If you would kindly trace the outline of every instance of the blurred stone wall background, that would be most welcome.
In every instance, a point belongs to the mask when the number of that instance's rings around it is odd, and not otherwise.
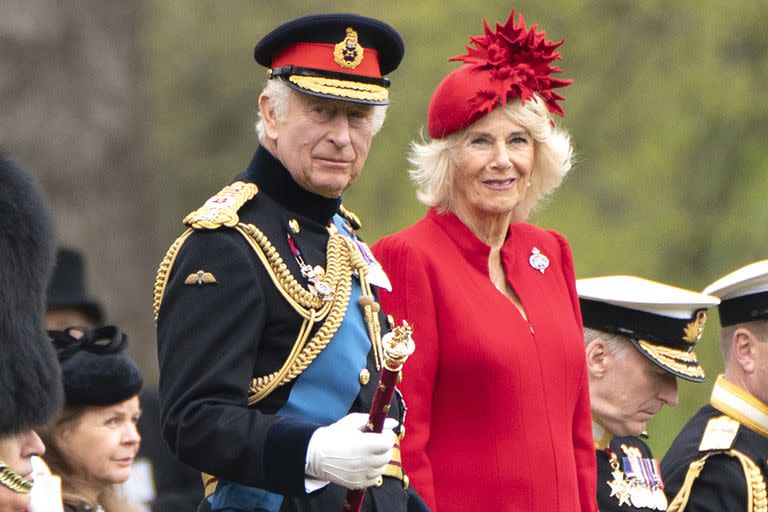
[[[130,335],[130,351],[153,382],[156,378],[153,326],[150,311],[151,285],[158,252],[165,241],[158,238],[153,181],[156,171],[148,165],[145,136],[147,118],[140,38],[143,13],[138,2],[115,0],[1,0],[0,5],[0,145],[40,178],[52,204],[59,242],[82,249],[87,258],[89,289],[105,304],[108,320],[124,327]]]

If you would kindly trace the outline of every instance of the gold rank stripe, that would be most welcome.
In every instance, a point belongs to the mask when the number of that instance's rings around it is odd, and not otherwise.
[[[749,393],[725,379],[723,375],[719,375],[712,391],[710,402],[717,409],[762,435],[768,438],[768,406]]]
[[[652,344],[645,340],[640,339],[638,342],[641,348],[653,357],[658,362],[662,365],[672,370],[694,378],[704,378],[705,374],[703,369],[698,363],[697,358],[695,353]]]
[[[603,450],[608,447],[613,437],[611,433],[601,425],[599,423],[596,419],[592,418],[592,430],[595,450]]]
[[[373,101],[384,101],[388,99],[388,90],[381,86],[359,82],[354,82],[320,77],[316,77],[297,75],[290,75],[289,80],[300,87],[318,93],[345,98]]]

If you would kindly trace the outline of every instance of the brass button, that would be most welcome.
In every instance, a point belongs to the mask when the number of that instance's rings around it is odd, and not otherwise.
[[[293,233],[298,234],[300,231],[300,227],[298,221],[295,219],[290,219],[288,224],[290,228]]]
[[[364,386],[368,384],[370,380],[370,372],[365,368],[363,369],[362,369],[359,375],[359,380],[360,384]]]
[[[381,476],[379,476],[374,484],[375,487],[381,487],[383,484],[383,477]]]
[[[405,426],[401,424],[399,433],[397,435],[398,439],[401,440],[405,437],[405,431],[406,433]]]
[[[406,490],[409,488],[410,480],[408,475],[404,473],[402,482],[403,486],[403,489]]]

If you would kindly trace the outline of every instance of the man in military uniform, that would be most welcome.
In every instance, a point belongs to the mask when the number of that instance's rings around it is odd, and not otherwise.
[[[341,206],[341,194],[359,175],[388,104],[387,74],[400,65],[404,43],[395,30],[378,20],[346,14],[303,17],[282,25],[264,37],[254,48],[257,62],[269,68],[269,79],[259,98],[259,147],[247,168],[233,182],[184,219],[189,229],[174,242],[160,267],[155,290],[163,435],[179,459],[204,472],[206,497],[200,510],[274,511],[341,510],[346,490],[368,488],[362,510],[405,511],[410,493],[391,426],[382,433],[363,433],[381,366],[381,334],[389,327],[377,301],[375,286],[388,286],[388,281],[365,244],[355,236],[360,221]],[[405,407],[397,396],[389,407],[389,416],[402,422]]]
[[[664,405],[675,406],[678,400],[677,378],[698,382],[703,381],[704,373],[692,348],[702,335],[706,317],[706,310],[719,302],[716,298],[632,276],[607,276],[576,281],[583,316],[594,442],[597,453],[598,481],[597,495],[599,511],[639,511],[666,510],[667,505],[661,471],[649,448],[639,437],[645,430],[646,424]]]
[[[666,477],[666,491],[671,501],[669,511],[738,511],[767,512],[766,486],[768,457],[768,259],[743,267],[708,286],[703,292],[720,297],[721,349],[726,371],[715,382],[709,405],[704,406],[689,421],[675,440],[662,461],[662,469]]]

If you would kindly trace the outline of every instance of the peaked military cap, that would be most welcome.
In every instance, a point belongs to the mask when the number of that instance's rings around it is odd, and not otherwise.
[[[54,238],[51,215],[44,195],[38,183],[27,173],[0,151],[0,438],[17,433],[29,428],[45,424],[58,409],[63,398],[59,366],[43,325],[46,286],[51,273],[54,253]]]
[[[768,260],[762,260],[743,267],[725,276],[706,287],[703,292],[720,298],[721,302],[718,308],[721,326],[728,326],[740,323],[763,319],[768,319]]]
[[[701,338],[706,320],[706,311],[719,303],[719,298],[632,276],[605,276],[577,280],[577,290],[579,295],[584,325],[590,328],[626,337],[644,355],[658,366],[677,377],[696,382],[702,382],[705,376],[693,348]]]
[[[127,336],[116,326],[108,325],[82,331],[77,328],[72,328],[66,331],[48,331],[54,345],[62,368],[66,404],[70,406],[87,405],[106,405],[118,403],[140,393],[143,381],[138,367],[124,351],[127,344]]]
[[[100,303],[88,295],[85,288],[85,268],[83,256],[78,250],[64,247],[58,249],[56,256],[56,263],[53,276],[49,285],[47,295],[47,309],[72,308],[79,310],[95,324],[100,324],[103,319],[103,309]]]
[[[390,26],[378,20],[353,14],[324,14],[304,17],[290,21],[276,28],[261,39],[254,48],[254,57],[258,63],[270,69],[270,78],[280,78],[291,88],[310,95],[365,104],[380,105],[389,104],[388,89],[390,82],[384,76],[397,68],[403,57],[404,45],[400,35]]]

